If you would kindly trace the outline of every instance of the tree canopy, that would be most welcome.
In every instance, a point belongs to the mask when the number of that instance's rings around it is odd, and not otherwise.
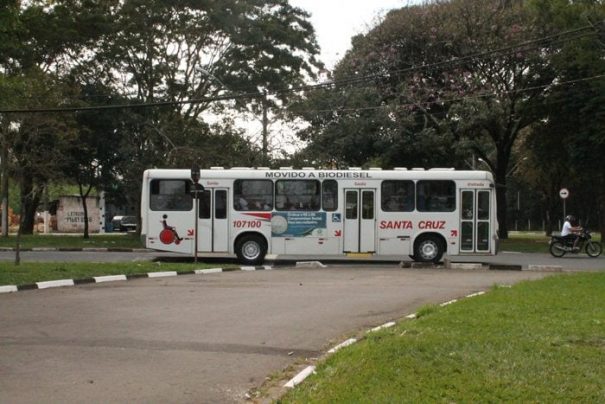
[[[125,187],[128,201],[137,206],[142,173],[145,168],[196,163],[204,167],[218,160],[227,164],[238,164],[241,159],[254,160],[259,153],[233,126],[236,110],[260,111],[263,92],[272,91],[274,102],[283,102],[292,95],[284,89],[302,84],[305,79],[312,78],[320,65],[316,58],[318,46],[307,14],[284,0],[113,1],[95,0],[35,0],[28,2],[11,1],[0,12],[0,87],[9,90],[0,92],[0,108],[23,110],[40,108],[93,107],[162,101],[162,107],[106,110],[96,113],[66,112],[31,114],[0,114],[2,143],[15,173],[18,171],[31,178],[13,177],[23,183],[48,181],[47,176],[38,176],[31,166],[40,165],[42,172],[60,174],[69,181],[75,178],[84,186],[105,187],[102,173],[110,172],[136,187]],[[39,144],[40,149],[71,157],[66,159],[44,159],[44,167],[35,153],[20,154],[19,143],[44,140],[39,130],[32,139],[30,127],[36,120],[43,121],[55,138],[52,145]],[[240,96],[238,102],[207,102],[220,93]],[[36,205],[35,193],[26,192],[31,205]],[[54,93],[52,97],[46,96],[43,91]],[[218,119],[203,113],[212,112]],[[221,147],[221,153],[212,152]]]
[[[525,172],[511,184],[535,188],[549,219],[559,215],[555,190],[565,184],[586,203],[575,208],[598,218],[605,231],[605,168],[599,155],[604,151],[604,94],[605,4],[599,0],[440,0],[394,9],[366,33],[352,38],[352,47],[332,72],[333,81],[320,86],[305,86],[322,66],[317,59],[318,47],[308,14],[283,0],[109,0],[34,0],[25,2],[7,0],[0,10],[0,108],[5,110],[42,108],[89,107],[158,103],[158,106],[31,114],[0,113],[0,139],[5,175],[18,181],[30,219],[45,183],[59,179],[108,190],[137,207],[143,170],[153,166],[266,165],[266,148],[254,144],[234,125],[239,114],[266,115],[269,108],[275,116],[288,104],[289,117],[302,121],[297,136],[308,145],[295,159],[314,161],[329,167],[375,165],[382,166],[479,168],[492,170],[496,179],[501,237],[507,237],[507,191],[512,176]]]
[[[352,48],[334,70],[334,85],[312,92],[290,110],[311,124],[298,134],[309,143],[309,152],[324,151],[326,156],[333,155],[344,164],[358,165],[378,161],[384,166],[428,167],[448,165],[460,168],[475,167],[478,156],[495,175],[501,236],[507,238],[507,184],[511,171],[524,155],[517,153],[519,140],[549,119],[548,105],[562,92],[568,91],[574,80],[583,77],[588,86],[598,85],[598,71],[602,72],[603,49],[598,47],[599,33],[590,19],[602,22],[603,4],[597,1],[574,2],[508,1],[451,0],[404,7],[390,12],[370,31],[353,39]],[[582,102],[589,101],[598,111],[602,104],[594,91],[582,94]],[[563,49],[581,49],[589,45],[598,58],[581,52],[565,56]],[[583,60],[592,70],[577,71],[573,57]],[[594,126],[589,130],[590,136],[603,137]],[[550,19],[543,14],[545,7],[549,10]],[[569,67],[576,72],[571,76]],[[595,127],[603,128],[602,122]]]

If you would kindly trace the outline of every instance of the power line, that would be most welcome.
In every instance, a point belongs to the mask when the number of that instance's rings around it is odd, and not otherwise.
[[[399,69],[389,70],[385,72],[372,74],[361,76],[355,76],[338,80],[328,81],[316,84],[287,89],[281,91],[298,91],[326,87],[334,87],[382,78],[405,73],[461,63],[470,60],[476,59],[495,54],[515,51],[519,48],[529,45],[539,43],[571,34],[575,34],[590,30],[593,31],[584,34],[569,38],[562,38],[557,41],[553,41],[550,43],[566,42],[595,34],[593,25],[587,25],[582,27],[535,39],[518,44],[485,51],[472,54],[453,59]],[[541,49],[541,47],[526,49],[526,51]]]
[[[298,110],[293,112],[298,114],[313,113],[319,114],[333,112],[358,112],[374,110],[387,109],[394,107],[412,107],[416,106],[429,107],[436,104],[442,104],[448,102],[456,102],[489,97],[497,95],[495,92],[485,92],[474,95],[462,97],[450,98],[444,98],[434,101],[428,101],[413,103],[386,104],[366,107],[338,108],[311,110]],[[520,93],[548,88],[549,87],[558,87],[597,79],[601,78],[605,78],[605,74],[601,74],[589,77],[571,80],[553,84],[548,84],[529,87],[517,90],[504,91],[499,94],[507,94]]]
[[[323,88],[330,88],[352,84],[358,84],[381,78],[386,78],[395,75],[461,63],[467,61],[482,58],[495,54],[516,51],[525,46],[539,43],[553,39],[560,38],[550,43],[566,42],[595,34],[593,25],[587,25],[582,27],[535,39],[517,44],[468,55],[458,58],[441,61],[430,64],[424,64],[407,68],[391,70],[381,73],[347,78],[339,80],[328,81],[316,84],[306,85],[279,90],[274,90],[271,94],[277,94],[289,92],[306,91]],[[0,109],[0,113],[38,113],[71,112],[143,108],[172,106],[241,99],[246,98],[263,98],[267,93],[261,92],[254,92],[252,93],[245,93],[227,94],[219,96],[196,98],[186,100],[120,104],[95,106],[63,107],[24,109]],[[581,33],[588,30],[593,31],[569,38],[561,38],[566,35]],[[524,49],[528,52],[533,49]]]
[[[188,100],[166,101],[146,103],[128,104],[119,104],[95,106],[66,107],[31,109],[0,109],[0,113],[40,113],[63,112],[71,112],[90,111],[124,109],[132,109],[154,107],[160,107],[182,105],[208,102],[232,100],[246,98],[254,98],[261,97],[263,93],[244,93],[242,94],[230,94],[221,96],[197,98]]]

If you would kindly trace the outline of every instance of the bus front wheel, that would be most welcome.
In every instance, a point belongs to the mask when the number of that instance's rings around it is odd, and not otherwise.
[[[238,259],[242,264],[249,265],[256,265],[262,263],[267,251],[266,241],[260,236],[251,234],[242,236],[237,242],[235,247]]]
[[[440,261],[444,253],[444,249],[443,244],[437,237],[431,236],[425,236],[420,239],[415,243],[414,254],[414,260],[421,262],[431,262],[436,263]]]

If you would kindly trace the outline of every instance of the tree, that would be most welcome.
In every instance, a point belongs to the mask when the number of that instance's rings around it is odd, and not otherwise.
[[[504,1],[454,0],[401,8],[389,13],[382,22],[365,35],[354,38],[352,49],[338,65],[335,72],[336,80],[351,88],[341,100],[346,100],[362,86],[372,86],[379,92],[375,102],[365,107],[376,111],[372,114],[390,125],[378,125],[365,136],[384,138],[404,152],[399,154],[412,156],[408,163],[419,161],[425,166],[437,165],[445,159],[455,166],[461,167],[466,157],[478,156],[488,163],[497,183],[498,217],[501,238],[507,238],[506,183],[511,166],[511,154],[521,132],[539,119],[533,106],[542,102],[556,77],[545,55],[549,48],[549,40],[535,41],[543,33],[523,1]],[[339,131],[331,126],[341,124],[338,118],[324,125],[333,133]],[[320,130],[317,138],[322,139],[326,132]],[[342,101],[332,110],[342,109]]]
[[[573,42],[554,43],[548,59],[556,73],[557,81],[548,91],[548,95],[538,112],[544,118],[533,125],[527,144],[531,149],[535,175],[527,179],[541,191],[547,212],[548,233],[554,229],[554,219],[562,217],[558,192],[563,185],[571,190],[570,207],[577,215],[589,221],[592,226],[598,226],[601,234],[605,234],[605,163],[601,157],[605,151],[605,81],[602,76],[605,66],[605,46],[601,40],[602,22],[605,17],[605,4],[599,1],[570,2],[566,0],[534,0],[530,4],[536,17],[546,33],[575,29],[593,21],[596,31]]]
[[[201,123],[205,118],[202,114],[210,110],[215,114],[228,115],[227,109],[261,111],[263,107],[262,91],[276,91],[279,99],[286,99],[290,92],[277,92],[303,83],[304,77],[313,77],[318,49],[312,28],[304,11],[291,7],[286,0],[238,0],[193,2],[156,0],[152,1],[129,0],[117,4],[111,11],[112,31],[105,35],[96,58],[82,74],[103,80],[125,99],[145,103],[160,101],[176,102],[173,106],[132,111],[128,122],[129,132],[123,148],[137,162],[127,167],[124,177],[131,181],[140,181],[144,169],[153,166],[166,166],[168,152],[178,156],[173,150],[185,150],[195,144],[198,157],[208,155],[204,150],[212,146],[207,140],[214,140],[215,136],[208,136],[209,125]],[[238,102],[183,102],[192,99],[212,98],[225,92],[240,97]],[[139,197],[140,186],[129,188],[131,201]],[[214,125],[218,132],[233,133],[230,127],[221,129]],[[207,165],[210,160],[200,162],[202,166]]]
[[[112,133],[121,135],[117,153],[133,159],[133,164],[116,164],[125,181],[139,183],[144,168],[166,164],[166,159],[181,155],[173,150],[188,150],[198,158],[208,156],[207,162],[216,158],[203,150],[210,148],[206,141],[216,142],[216,134],[230,134],[219,143],[235,148],[221,155],[240,155],[238,150],[247,145],[230,126],[206,125],[202,113],[212,108],[216,114],[229,108],[259,111],[264,109],[262,91],[275,91],[302,84],[305,77],[313,75],[318,49],[307,14],[282,0],[224,1],[152,1],[128,0],[123,2],[92,0],[35,0],[25,4],[14,2],[0,14],[0,18],[11,30],[2,31],[4,41],[0,47],[8,53],[0,55],[0,75],[22,82],[18,89],[33,88],[27,77],[37,75],[52,85],[52,92],[65,91],[46,100],[24,90],[17,96],[20,101],[12,107],[27,109],[39,107],[97,105],[93,95],[81,90],[90,86],[109,89],[114,101],[119,99],[126,103],[148,103],[160,100],[174,103],[160,108],[140,108],[116,113],[120,121],[110,118],[115,127]],[[82,141],[69,151],[74,154],[69,172],[99,163],[92,157],[101,145],[91,145],[92,139],[83,139],[93,133],[104,136],[81,119],[77,130]],[[49,126],[51,117],[57,127],[68,132],[74,129],[74,115],[58,114],[54,116],[34,117]],[[190,99],[216,96],[223,91],[240,95],[240,103],[184,102]],[[27,144],[33,142],[27,127],[16,122],[17,132]],[[90,175],[80,176],[84,194],[95,179]],[[131,201],[139,197],[139,185],[127,188]],[[287,99],[287,91],[278,94],[274,100]],[[34,193],[27,192],[33,199],[27,205],[35,205]],[[3,127],[10,127],[8,120],[3,120]],[[19,168],[25,176],[29,172]],[[24,160],[14,159],[21,164]]]
[[[84,238],[89,238],[89,225],[87,199],[94,187],[98,191],[109,189],[117,180],[117,167],[125,156],[116,149],[122,142],[123,133],[119,133],[120,121],[125,112],[119,110],[110,112],[104,111],[82,111],[77,113],[75,117],[75,138],[66,152],[67,156],[62,172],[68,182],[75,181],[78,187],[84,213]],[[80,95],[83,99],[93,99],[97,105],[116,102],[116,97],[112,97],[109,89],[91,85],[82,87],[82,91]]]
[[[6,1],[0,9],[0,106],[5,107],[9,107],[12,103],[12,98],[14,87],[14,83],[7,76],[7,72],[12,64],[14,58],[18,53],[20,45],[21,28],[19,24],[19,1],[14,0],[12,1]],[[11,124],[10,119],[5,114],[0,114],[0,167],[1,183],[0,181],[2,208],[2,235],[7,238],[9,225],[8,210],[9,169],[8,158],[9,143],[8,141]]]
[[[3,118],[8,124],[3,133],[4,137],[5,153],[2,157],[5,165],[5,175],[9,172],[19,185],[20,197],[20,218],[16,244],[15,264],[20,264],[20,235],[25,234],[31,234],[33,230],[35,215],[43,190],[50,180],[58,177],[65,158],[65,151],[71,140],[72,128],[69,120],[49,114],[32,115],[21,113],[4,114]],[[18,97],[22,97],[30,103],[43,102],[54,103],[64,94],[64,87],[56,81],[54,76],[46,74],[37,69],[30,69],[26,74],[15,79],[14,89]]]
[[[21,28],[19,22],[19,0],[4,0],[0,11],[0,62],[1,72],[4,74],[5,66],[10,63],[12,58],[19,53]]]
[[[303,84],[304,72],[313,78],[316,62],[314,58],[318,51],[312,26],[306,19],[308,15],[301,10],[290,6],[285,0],[237,0],[196,2],[184,1],[146,1],[130,0],[118,5],[111,18],[115,21],[113,32],[105,38],[101,55],[102,67],[111,67],[114,79],[120,79],[121,88],[141,101],[150,102],[155,100],[178,101],[215,95],[222,91],[231,91],[235,93],[258,93],[262,90],[281,91],[290,86]],[[195,119],[210,106],[207,102],[186,104],[173,110],[181,112],[186,119]],[[279,95],[286,99],[288,92]]]
[[[93,1],[66,0],[50,3],[46,1],[34,0],[26,4],[11,2],[0,11],[0,21],[8,23],[2,26],[0,52],[0,83],[11,90],[0,95],[0,106],[16,109],[28,109],[57,107],[73,96],[73,87],[64,82],[64,76],[71,63],[87,54],[83,49],[102,31],[98,22],[101,18]],[[15,177],[19,182],[23,204],[21,232],[32,233],[35,213],[45,181],[59,173],[64,154],[61,147],[65,145],[73,119],[69,115],[19,114],[9,116],[5,114],[2,119],[4,177],[3,192],[7,189],[8,164],[13,162]],[[11,132],[7,133],[7,128],[12,128]]]
[[[33,114],[16,113],[4,115],[11,129],[4,135],[7,147],[7,156],[6,161],[10,172],[19,185],[21,197],[21,220],[20,233],[31,234],[33,230],[35,215],[43,190],[49,180],[59,178],[66,156],[66,150],[72,139],[73,131],[73,122],[68,117],[49,114]],[[59,102],[65,92],[65,88],[61,83],[57,82],[55,77],[44,73],[36,69],[32,69],[27,74],[19,76],[17,93],[19,98],[27,100],[29,105],[39,105],[43,102],[47,105]]]

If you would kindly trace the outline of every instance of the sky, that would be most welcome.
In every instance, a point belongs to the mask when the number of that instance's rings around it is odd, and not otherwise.
[[[345,54],[351,45],[351,38],[358,34],[367,32],[375,23],[379,17],[387,13],[390,9],[403,7],[407,5],[420,2],[417,0],[289,0],[290,4],[303,9],[311,14],[310,20],[315,28],[318,41],[321,48],[321,60],[325,63],[327,68],[331,69]]]
[[[351,46],[351,38],[356,35],[365,33],[374,26],[380,17],[385,15],[391,9],[404,7],[411,4],[417,4],[425,0],[289,0],[289,3],[310,13],[310,21],[314,26],[318,42],[321,48],[320,59],[330,71]],[[278,124],[270,125],[270,134],[269,138],[270,148],[277,152],[282,151],[291,153],[302,147],[302,143],[295,137],[291,129]],[[258,120],[245,121],[242,125],[248,132],[251,140],[260,144],[260,136],[261,128]]]

